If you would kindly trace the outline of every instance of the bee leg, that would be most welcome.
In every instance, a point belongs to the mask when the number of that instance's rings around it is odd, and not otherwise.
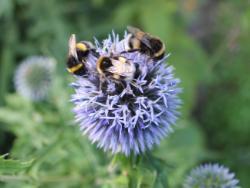
[[[99,91],[103,91],[102,90],[103,83],[101,81],[99,84]]]
[[[103,76],[100,76],[99,79],[99,91],[102,91],[103,90],[103,86],[105,81]]]
[[[94,57],[99,58],[100,55],[99,54],[96,50],[92,49],[91,48],[91,53],[92,53]]]
[[[126,53],[131,53],[137,51],[139,51],[139,49],[132,49],[128,50],[125,50],[119,53],[123,54]]]

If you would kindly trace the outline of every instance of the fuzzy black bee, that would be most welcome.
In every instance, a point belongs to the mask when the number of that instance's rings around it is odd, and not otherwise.
[[[157,37],[151,35],[142,31],[139,29],[134,27],[128,26],[127,29],[130,32],[125,40],[125,51],[127,52],[136,51],[140,51],[140,52],[148,55],[154,59],[157,60],[159,60],[163,58],[165,53],[165,46],[163,42]]]

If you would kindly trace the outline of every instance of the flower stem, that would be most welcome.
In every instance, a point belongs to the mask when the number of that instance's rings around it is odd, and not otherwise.
[[[139,163],[140,163],[142,157],[140,156],[131,155],[128,159],[129,160],[128,173],[128,187],[131,188],[139,188],[142,181],[143,176],[141,175],[143,174],[138,174]]]

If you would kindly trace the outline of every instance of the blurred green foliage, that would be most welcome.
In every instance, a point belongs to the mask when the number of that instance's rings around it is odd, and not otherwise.
[[[102,0],[73,0],[69,1],[63,0],[0,0],[0,25],[1,29],[0,42],[0,131],[4,139],[0,139],[1,154],[11,153],[0,158],[0,187],[126,187],[127,181],[126,176],[116,168],[111,168],[109,163],[112,157],[100,151],[83,136],[75,125],[69,100],[72,91],[68,85],[72,78],[65,72],[65,61],[67,53],[67,42],[71,33],[75,33],[78,39],[92,40],[93,36],[102,39],[113,29],[122,35],[126,25],[135,25],[146,31],[162,38],[171,54],[168,62],[175,66],[177,76],[181,78],[184,91],[182,95],[183,102],[182,115],[174,133],[163,141],[153,152],[159,160],[169,164],[164,173],[168,178],[169,187],[179,187],[186,173],[193,167],[202,162],[209,161],[218,161],[232,169],[240,180],[242,187],[247,187],[250,183],[248,176],[250,172],[250,150],[249,146],[250,120],[250,87],[249,83],[250,57],[249,51],[250,47],[250,6],[249,1],[183,0],[128,1]],[[55,57],[58,62],[52,93],[47,101],[34,104],[22,98],[15,93],[12,82],[16,67],[20,61],[31,55],[45,55]],[[137,186],[145,186],[155,182],[154,187],[160,187],[158,181],[161,173],[156,170],[144,170],[145,176]],[[9,140],[15,141],[13,146]],[[5,150],[11,147],[9,151]]]

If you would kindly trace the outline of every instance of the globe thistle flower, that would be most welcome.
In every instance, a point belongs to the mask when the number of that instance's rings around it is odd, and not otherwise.
[[[228,168],[225,167],[217,164],[206,164],[198,167],[192,170],[190,174],[187,178],[184,184],[184,188],[238,188],[237,184],[239,182],[235,177],[234,173],[230,173]]]
[[[105,151],[110,151],[114,154],[118,153],[122,153],[128,156],[132,154],[140,154],[148,150],[152,149],[154,145],[159,144],[161,139],[165,137],[173,131],[172,127],[175,123],[179,114],[177,110],[180,104],[180,99],[177,97],[181,90],[178,86],[180,80],[175,78],[173,72],[174,68],[165,64],[167,56],[160,60],[154,60],[147,55],[143,54],[138,51],[124,53],[127,34],[125,33],[124,39],[120,40],[118,35],[112,34],[100,44],[97,40],[95,41],[96,51],[99,55],[108,57],[115,56],[122,56],[134,64],[137,70],[136,75],[132,80],[124,80],[120,82],[109,77],[101,78],[96,69],[96,64],[98,57],[90,56],[86,59],[88,67],[92,67],[87,76],[76,76],[76,80],[72,85],[76,91],[72,96],[72,100],[74,104],[74,111],[77,122],[79,122],[81,131],[88,136],[92,143],[97,143],[97,147],[101,148]]]
[[[17,92],[24,97],[30,100],[34,101],[38,101],[42,100],[46,98],[50,88],[52,79],[52,74],[55,68],[56,61],[52,58],[40,56],[31,56],[24,60],[19,66],[16,71],[15,77],[14,78],[14,82]]]

